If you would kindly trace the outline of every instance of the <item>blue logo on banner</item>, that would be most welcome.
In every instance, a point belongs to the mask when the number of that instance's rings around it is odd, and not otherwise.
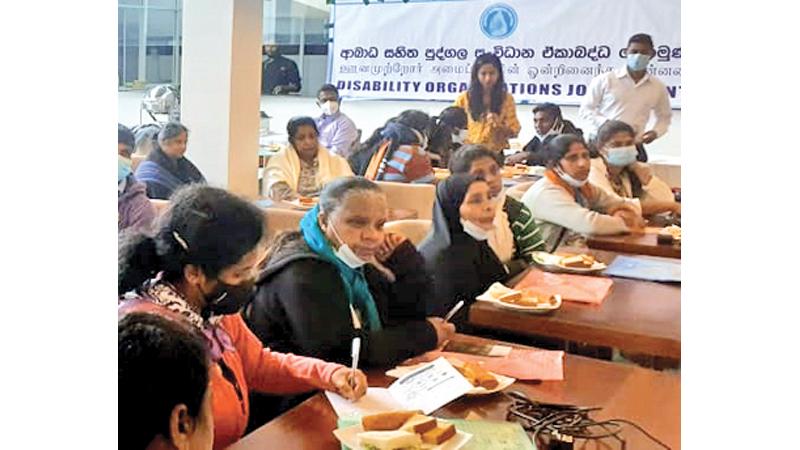
[[[518,17],[516,11],[511,7],[505,4],[498,3],[490,6],[484,10],[480,18],[480,26],[483,33],[488,37],[492,39],[500,39],[509,37],[516,29],[518,25]]]

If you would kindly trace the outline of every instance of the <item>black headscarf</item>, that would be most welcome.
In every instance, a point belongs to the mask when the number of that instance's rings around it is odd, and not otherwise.
[[[439,315],[443,314],[456,303],[458,298],[463,298],[469,304],[493,282],[503,280],[508,273],[486,240],[478,241],[465,232],[461,223],[460,208],[471,184],[480,179],[473,175],[463,173],[452,175],[438,184],[433,214],[433,230],[420,245],[419,250],[425,259],[427,269],[433,274],[438,304],[431,305],[429,313]],[[467,306],[456,317],[455,324],[466,319]]]

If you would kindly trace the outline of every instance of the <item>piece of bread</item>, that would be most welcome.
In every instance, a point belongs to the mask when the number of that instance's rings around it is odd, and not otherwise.
[[[357,438],[358,446],[363,449],[378,450],[415,450],[421,448],[422,441],[419,435],[415,433],[401,430],[394,430],[392,431],[368,431],[357,434]]]
[[[595,259],[589,255],[582,255],[569,256],[561,259],[561,263],[564,267],[577,268],[590,268],[594,265]]]
[[[414,416],[423,413],[420,411],[393,411],[380,413],[364,416],[362,418],[362,426],[365,431],[378,431],[397,430],[409,419]]]
[[[496,378],[490,373],[484,369],[478,364],[474,362],[463,362],[459,360],[455,360],[450,362],[474,387],[482,387],[488,390],[496,388],[499,384]]]
[[[421,434],[436,428],[437,426],[437,419],[433,417],[429,417],[421,414],[417,414],[409,419],[402,427],[403,430]]]
[[[428,444],[439,445],[445,442],[457,434],[454,424],[441,424],[434,429],[422,434],[422,441]]]
[[[522,292],[518,291],[513,291],[504,294],[497,298],[497,300],[502,301],[508,303],[515,303],[522,299]]]

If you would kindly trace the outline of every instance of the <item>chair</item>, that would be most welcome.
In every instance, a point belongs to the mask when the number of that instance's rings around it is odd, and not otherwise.
[[[518,184],[512,187],[507,190],[507,195],[519,201],[520,201],[525,193],[535,182],[531,181],[532,182],[526,182]]]
[[[430,184],[419,184],[376,181],[387,196],[387,203],[390,208],[416,210],[418,219],[431,219],[435,196],[436,189],[434,185]]]
[[[165,211],[169,208],[169,201],[160,199],[149,199],[150,203],[154,208],[157,216],[160,216]]]
[[[305,213],[305,211],[271,207],[264,209],[266,225],[266,237],[270,243],[279,232],[290,230],[299,230],[299,224]]]
[[[135,172],[139,164],[144,161],[147,157],[146,155],[132,154],[131,157],[131,169],[134,173]]]
[[[428,219],[407,219],[388,222],[384,225],[384,231],[387,232],[397,233],[406,237],[416,246],[418,246],[430,232],[432,225],[432,221]]]

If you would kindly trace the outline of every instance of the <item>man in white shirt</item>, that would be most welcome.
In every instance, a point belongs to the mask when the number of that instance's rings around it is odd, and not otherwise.
[[[620,120],[632,126],[636,133],[636,142],[639,153],[637,160],[646,161],[647,157],[642,144],[648,144],[666,133],[671,121],[671,110],[667,89],[663,82],[647,72],[648,64],[655,54],[652,38],[646,34],[636,34],[629,39],[627,50],[627,61],[626,66],[596,77],[591,81],[588,92],[579,109],[579,116],[590,125],[589,134],[594,137],[598,128],[609,120]],[[652,114],[656,115],[652,129],[645,130]]]
[[[330,84],[325,84],[319,89],[316,102],[322,112],[321,116],[315,119],[319,133],[319,140],[320,144],[332,152],[345,158],[349,156],[358,137],[358,131],[354,122],[347,116],[339,110],[340,104],[340,100],[339,93],[336,87]]]

